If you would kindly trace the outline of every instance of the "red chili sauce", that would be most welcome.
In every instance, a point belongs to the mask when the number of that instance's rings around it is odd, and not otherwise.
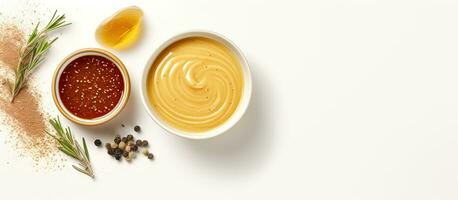
[[[124,91],[124,81],[121,73],[118,67],[110,60],[101,56],[84,56],[76,59],[66,66],[61,75],[59,81],[58,86],[60,98],[66,109],[73,114],[78,117],[86,119],[92,119],[103,116],[113,110],[118,103]]]

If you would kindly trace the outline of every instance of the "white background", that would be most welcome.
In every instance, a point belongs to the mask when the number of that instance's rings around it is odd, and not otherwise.
[[[74,171],[69,160],[62,170],[48,171],[35,169],[26,158],[16,158],[13,147],[0,145],[0,173],[1,199],[115,199],[324,199],[328,200],[381,199],[399,200],[458,199],[458,2],[451,0],[405,0],[289,1],[236,0],[224,1],[157,0],[151,1],[116,1],[112,0],[72,1],[49,1],[31,4],[25,1],[0,0],[0,9],[5,13],[27,14],[46,13],[40,17],[44,22],[55,8],[66,14],[72,25],[65,30],[36,74],[37,79],[41,82],[45,100],[51,102],[49,89],[51,75],[58,62],[70,52],[87,47],[99,47],[94,38],[94,32],[99,22],[120,8],[135,4],[144,10],[144,33],[138,45],[126,52],[115,52],[125,63],[131,76],[133,92],[126,110],[109,125],[97,128],[80,127],[67,121],[77,135],[86,137],[91,143],[90,149],[97,178],[93,180]],[[246,114],[236,126],[225,134],[210,140],[192,141],[166,133],[147,114],[141,103],[139,86],[141,74],[147,59],[162,42],[177,33],[196,28],[219,32],[234,41],[245,53],[252,71],[254,82],[254,92],[251,104]],[[144,130],[138,137],[148,139],[157,158],[152,163],[142,156],[131,164],[124,162],[119,163],[107,156],[104,150],[95,147],[92,142],[95,138],[111,138],[116,133],[132,133],[120,127],[121,123],[131,126],[139,124]],[[50,113],[57,113],[55,106],[50,102]],[[7,133],[1,132],[0,139],[5,138]]]

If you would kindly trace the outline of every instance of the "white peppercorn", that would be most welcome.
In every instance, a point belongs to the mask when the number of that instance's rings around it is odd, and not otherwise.
[[[118,146],[120,149],[124,150],[126,146],[126,143],[122,141],[121,141]]]

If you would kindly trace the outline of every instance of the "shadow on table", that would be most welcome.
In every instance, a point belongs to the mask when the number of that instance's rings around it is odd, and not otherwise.
[[[237,124],[227,132],[217,137],[206,140],[199,140],[195,141],[186,139],[181,139],[182,143],[190,150],[200,167],[214,173],[223,173],[232,177],[242,175],[256,171],[260,169],[268,158],[272,149],[272,145],[274,138],[274,130],[271,129],[274,122],[268,121],[269,110],[268,105],[274,105],[268,102],[272,101],[268,97],[273,95],[267,95],[267,84],[260,73],[254,73],[253,69],[257,69],[251,65],[253,77],[253,91],[250,104],[245,114]]]
[[[225,133],[217,137],[205,140],[190,140],[174,136],[178,142],[177,145],[183,145],[193,156],[193,164],[200,169],[210,173],[222,174],[234,178],[248,175],[260,170],[265,164],[271,156],[273,146],[275,130],[275,123],[269,115],[272,115],[274,109],[268,106],[274,105],[273,98],[276,94],[268,95],[276,92],[268,91],[270,83],[262,76],[261,72],[255,72],[256,67],[251,62],[251,68],[253,76],[253,91],[249,107],[244,115],[236,125]],[[104,125],[93,127],[80,127],[87,132],[98,132],[101,139],[110,140],[117,134],[124,135],[126,130],[132,130],[130,126],[134,125],[138,119],[138,112],[145,112],[138,109],[135,104],[141,102],[132,99],[140,99],[140,94],[132,91],[130,99],[124,111],[112,121]],[[127,128],[121,128],[121,124],[125,124]]]

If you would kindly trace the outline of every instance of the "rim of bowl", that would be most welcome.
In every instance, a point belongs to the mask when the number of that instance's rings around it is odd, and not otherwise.
[[[212,31],[197,29],[195,30],[186,31],[176,34],[162,42],[160,46],[151,55],[144,68],[141,83],[141,93],[142,101],[149,115],[157,124],[168,132],[178,136],[190,139],[208,139],[222,134],[226,132],[236,124],[242,117],[245,113],[250,103],[252,91],[252,75],[247,61],[240,48],[237,47],[233,41],[220,34]],[[238,106],[235,111],[227,121],[215,128],[202,132],[191,132],[178,129],[174,127],[165,121],[159,116],[156,113],[155,109],[151,107],[147,91],[147,84],[148,74],[150,71],[153,63],[161,52],[166,48],[175,42],[190,37],[202,37],[212,39],[224,45],[236,55],[241,65],[243,73],[244,81],[243,93]]]
[[[105,123],[109,121],[115,117],[123,110],[127,103],[130,95],[130,78],[127,70],[125,66],[121,60],[116,56],[110,52],[106,50],[97,48],[84,48],[75,51],[71,53],[67,56],[59,63],[57,68],[55,69],[52,81],[52,94],[54,102],[61,114],[69,120],[75,123],[86,126],[91,126],[100,125]],[[92,119],[87,119],[81,118],[73,114],[65,108],[62,102],[58,93],[58,81],[63,71],[68,65],[72,61],[83,56],[87,56],[88,55],[92,55],[101,56],[106,58],[113,62],[117,66],[120,71],[123,78],[124,84],[124,89],[123,94],[118,103],[110,112],[100,117]]]

